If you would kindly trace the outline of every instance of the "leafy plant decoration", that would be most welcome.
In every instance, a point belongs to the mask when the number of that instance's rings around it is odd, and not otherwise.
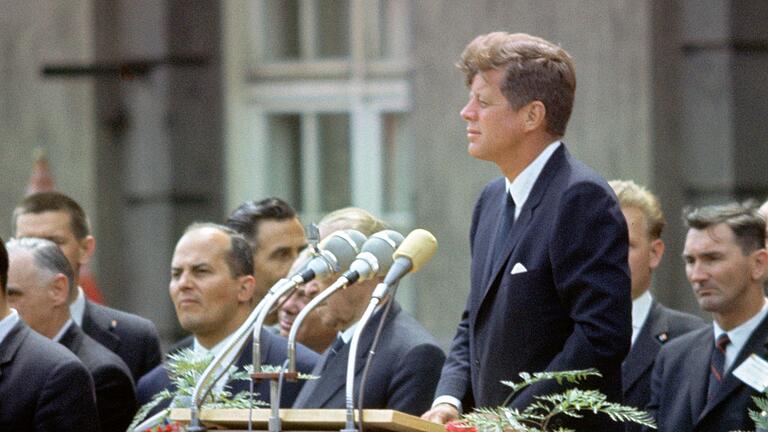
[[[528,373],[520,373],[521,382],[503,381],[501,382],[512,389],[512,393],[503,406],[492,408],[480,408],[461,417],[460,424],[466,427],[475,427],[478,431],[491,432],[515,431],[520,432],[576,432],[566,428],[550,429],[550,422],[557,416],[567,416],[581,419],[585,413],[603,413],[616,422],[632,422],[655,429],[655,423],[648,413],[635,408],[608,401],[606,396],[597,390],[585,390],[577,388],[570,388],[560,393],[535,397],[536,401],[522,410],[506,406],[513,396],[522,389],[538,382],[548,380],[555,380],[560,384],[567,383],[578,384],[593,376],[600,377],[600,373],[595,368],[586,370]]]

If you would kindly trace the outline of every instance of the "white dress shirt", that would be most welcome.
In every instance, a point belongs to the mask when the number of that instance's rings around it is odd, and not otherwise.
[[[632,302],[632,333],[631,342],[634,346],[635,341],[647,319],[649,315],[653,299],[650,291],[647,291]]]
[[[70,305],[70,312],[71,318],[77,325],[82,326],[86,303],[84,292],[80,286],[78,286],[78,294],[75,300]]]

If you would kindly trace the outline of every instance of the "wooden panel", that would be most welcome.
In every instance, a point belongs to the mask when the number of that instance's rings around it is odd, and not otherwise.
[[[337,431],[345,427],[346,411],[342,409],[285,409],[280,411],[283,431],[297,431],[310,430],[314,431],[327,430]],[[364,418],[366,429],[397,432],[444,432],[444,426],[426,421],[417,417],[393,410],[364,410]],[[248,409],[202,409],[200,417],[201,421],[208,427],[237,428],[246,428],[248,419]],[[252,413],[252,418],[254,430],[266,430],[270,411],[266,409],[255,409]],[[190,415],[189,409],[173,409],[169,417],[174,421],[185,423],[189,421]]]

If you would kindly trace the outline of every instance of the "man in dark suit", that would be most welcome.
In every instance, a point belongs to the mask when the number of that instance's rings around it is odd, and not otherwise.
[[[121,431],[126,429],[137,409],[134,385],[127,367],[119,357],[86,335],[70,318],[69,303],[73,296],[74,276],[68,261],[61,251],[53,242],[37,238],[11,239],[7,244],[10,266],[7,290],[9,305],[17,309],[22,319],[35,331],[48,338],[60,343],[72,351],[85,366],[93,378],[100,429],[104,431]]]
[[[81,362],[68,350],[33,331],[20,319],[18,312],[8,307],[6,298],[9,264],[4,244],[0,240],[0,393],[2,401],[0,405],[0,430],[20,432],[38,432],[67,430],[78,431],[98,431],[99,427],[92,378]]]
[[[628,225],[629,239],[629,263],[631,275],[632,315],[632,348],[622,365],[623,403],[643,410],[650,400],[651,373],[656,355],[663,344],[683,334],[706,325],[701,318],[667,308],[655,300],[649,291],[652,279],[652,272],[660,264],[665,248],[661,235],[665,224],[665,219],[659,201],[651,192],[631,181],[612,180],[609,184],[615,192]],[[638,431],[642,428],[634,423],[626,423],[626,431]]]
[[[658,430],[663,432],[684,431],[707,432],[754,429],[754,423],[748,418],[748,409],[756,409],[751,396],[761,395],[766,376],[754,373],[740,374],[753,362],[764,362],[768,357],[768,304],[763,291],[763,283],[768,273],[768,253],[765,249],[765,221],[754,208],[737,204],[704,207],[688,211],[685,217],[688,227],[683,254],[686,274],[701,309],[712,314],[714,324],[686,334],[665,345],[658,354],[652,375],[652,394],[648,409],[656,418]],[[747,383],[751,383],[761,390],[757,390]]]
[[[42,192],[27,196],[14,211],[14,226],[16,238],[37,237],[51,240],[61,248],[73,268],[77,287],[77,294],[70,307],[73,321],[81,327],[84,332],[99,343],[118,355],[128,366],[135,381],[162,361],[158,334],[154,325],[148,320],[130,313],[120,311],[98,304],[86,299],[79,285],[79,273],[81,266],[87,263],[95,250],[95,238],[91,235],[87,217],[79,204],[69,197],[59,192]]]
[[[470,294],[440,379],[433,408],[422,417],[442,423],[456,418],[461,410],[503,404],[511,392],[500,380],[517,380],[519,373],[597,368],[603,376],[583,385],[603,391],[611,401],[621,401],[621,362],[629,350],[631,331],[627,228],[612,190],[597,173],[572,157],[561,142],[574,101],[575,74],[570,56],[556,44],[528,35],[497,32],[478,37],[466,47],[458,66],[465,72],[470,89],[469,100],[460,113],[467,123],[468,151],[473,157],[495,163],[505,176],[488,183],[475,206],[470,234],[472,258]],[[535,397],[563,390],[556,382],[548,381],[527,387],[510,399],[511,407],[526,408]],[[622,427],[603,416],[592,416],[577,424],[585,430],[618,431]]]
[[[192,334],[193,340],[179,344],[179,348],[190,347],[197,353],[215,355],[223,349],[236,331],[245,321],[251,312],[254,305],[255,281],[253,275],[253,260],[250,246],[242,236],[229,228],[214,224],[192,224],[176,245],[171,265],[170,295],[181,326]],[[159,390],[174,389],[164,365],[160,365],[138,381],[139,403],[146,404]],[[263,364],[282,365],[287,357],[287,340],[263,330],[260,337]],[[318,355],[301,345],[296,351],[299,372],[309,373],[315,365]],[[304,382],[300,381],[295,383],[287,382],[283,386],[280,404],[284,407],[290,407]],[[261,381],[254,387],[260,399],[269,403],[269,382]],[[240,367],[252,363],[250,342],[236,362]],[[230,387],[235,393],[248,389],[248,382],[233,382]]]
[[[393,409],[416,415],[428,408],[439,377],[439,370],[446,357],[431,335],[410,315],[394,302],[385,321],[365,385],[363,408]],[[356,283],[353,287],[338,291],[316,309],[323,324],[340,332],[337,341],[325,351],[312,374],[321,378],[307,382],[297,398],[293,408],[345,408],[347,363],[350,353],[350,342],[360,319],[368,305],[375,286],[382,281],[380,277]],[[346,208],[334,212],[325,217],[320,224],[321,233],[327,234],[339,229],[355,229],[368,236],[385,228],[383,223],[366,211],[356,208]],[[385,306],[380,306],[362,333],[356,354],[354,388],[355,406],[359,408],[357,395],[360,388],[363,369],[369,354],[376,329],[381,321]],[[312,298],[321,292],[341,275],[337,274],[325,280],[314,280],[305,285],[304,290],[307,296]]]

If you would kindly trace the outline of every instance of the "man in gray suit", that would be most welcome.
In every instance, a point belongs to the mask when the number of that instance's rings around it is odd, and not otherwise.
[[[418,415],[429,407],[438,381],[445,355],[430,334],[412,317],[395,302],[391,307],[383,328],[367,378],[362,408],[392,409]],[[347,363],[350,352],[350,341],[369,302],[374,288],[381,280],[373,279],[362,282],[336,293],[317,309],[323,324],[335,328],[339,333],[337,339],[320,359],[312,374],[321,378],[307,382],[297,398],[293,408],[345,408],[345,399]],[[340,229],[355,229],[368,236],[384,229],[384,224],[365,210],[354,208],[345,208],[327,215],[320,223],[321,236]],[[357,392],[360,388],[363,368],[368,357],[374,335],[386,306],[380,306],[367,325],[358,344],[354,384],[355,396],[355,406],[359,408]],[[326,280],[310,282],[303,288],[309,297],[313,297],[326,288],[341,275],[337,274]]]
[[[93,380],[81,362],[67,349],[33,331],[21,320],[17,311],[8,307],[6,290],[8,278],[9,262],[4,244],[0,239],[0,378],[0,394],[2,398],[0,405],[0,431],[39,432],[68,430],[86,432],[99,430],[98,418],[93,390]]]
[[[70,318],[69,303],[76,294],[73,272],[65,256],[53,242],[37,238],[11,239],[7,244],[10,266],[7,291],[9,304],[17,309],[22,319],[34,330],[46,337],[65,346],[76,355],[86,367],[93,378],[100,426],[102,431],[126,430],[137,408],[136,396],[129,369],[119,357],[85,334]]]
[[[660,264],[665,248],[661,235],[665,224],[665,219],[658,199],[649,190],[631,181],[613,180],[608,183],[615,192],[628,225],[629,241],[629,262],[631,278],[632,314],[632,344],[630,352],[622,364],[622,381],[624,404],[644,409],[650,398],[651,373],[655,358],[662,345],[674,338],[705,325],[704,321],[699,317],[669,309],[654,299],[649,290],[652,280],[652,273]],[[626,423],[626,431],[640,430],[640,426],[633,423]]]
[[[765,248],[766,221],[754,208],[736,204],[691,209],[685,216],[688,228],[683,255],[687,277],[702,310],[712,313],[713,325],[695,330],[668,343],[660,350],[652,374],[652,396],[648,408],[655,415],[659,431],[690,431],[707,432],[754,429],[754,423],[748,418],[748,408],[756,409],[752,397],[761,394],[767,377],[758,372],[768,357],[768,301],[764,296],[763,283],[768,273],[768,253]]]

